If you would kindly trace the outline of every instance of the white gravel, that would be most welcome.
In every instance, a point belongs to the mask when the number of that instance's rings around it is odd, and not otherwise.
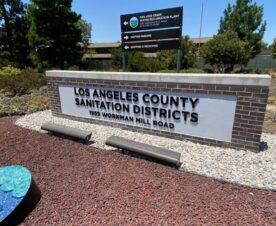
[[[92,139],[96,142],[90,146],[110,150],[114,149],[105,145],[105,140],[112,135],[118,135],[133,140],[170,149],[181,153],[181,160],[182,164],[181,169],[190,172],[231,182],[259,188],[276,190],[276,135],[263,133],[262,140],[268,143],[269,149],[259,153],[255,153],[248,151],[229,149],[207,146],[185,141],[180,141],[141,133],[128,131],[113,127],[79,122],[55,117],[52,116],[51,111],[43,111],[21,117],[16,121],[17,125],[42,132],[40,129],[42,123],[50,121],[63,125],[78,128],[92,132]]]

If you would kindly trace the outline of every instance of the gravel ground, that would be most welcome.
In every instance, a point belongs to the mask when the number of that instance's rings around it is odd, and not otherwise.
[[[0,166],[19,164],[28,168],[32,173],[34,179],[42,192],[42,198],[35,210],[27,217],[22,225],[103,225],[236,225],[275,225],[276,219],[276,192],[256,189],[229,183],[223,183],[209,178],[178,171],[166,166],[115,152],[93,148],[79,143],[15,126],[11,118],[1,118],[0,123]]]
[[[96,142],[90,146],[108,150],[112,150],[112,147],[105,146],[105,140],[112,135],[122,136],[129,139],[137,141],[142,141],[145,143],[170,149],[181,153],[181,162],[183,163],[180,169],[189,172],[231,182],[258,188],[276,190],[276,135],[263,133],[262,140],[268,143],[269,149],[263,152],[255,153],[248,151],[239,151],[232,149],[225,149],[192,143],[193,142],[180,141],[151,135],[128,131],[113,127],[85,123],[54,117],[51,115],[51,111],[43,111],[22,117],[17,120],[16,124],[27,128],[43,132],[40,128],[43,122],[52,121],[56,123],[82,129],[88,131],[92,131],[92,140]]]

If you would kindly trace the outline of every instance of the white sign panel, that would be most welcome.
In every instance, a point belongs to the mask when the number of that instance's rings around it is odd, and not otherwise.
[[[59,88],[62,113],[68,115],[118,123],[174,133],[212,139],[229,142],[231,141],[237,98],[234,96],[185,93],[158,92],[154,91],[138,90],[113,89],[98,87],[74,86],[62,85]]]

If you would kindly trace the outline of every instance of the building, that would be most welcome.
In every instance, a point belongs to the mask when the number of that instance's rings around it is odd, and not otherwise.
[[[85,55],[84,54],[84,59],[88,61],[110,61],[112,57],[112,49],[121,47],[121,42],[115,42],[113,43],[92,43],[88,45],[88,49]],[[211,39],[212,38],[191,38],[191,41],[196,44],[197,48],[198,47],[203,45]],[[144,54],[146,58],[153,58],[157,57],[157,53],[146,53]]]
[[[121,44],[119,41],[114,43],[91,43],[88,47],[86,53],[83,57],[93,68],[100,70],[109,69],[107,68],[111,67],[112,51],[115,48],[121,48]],[[256,56],[255,58],[250,60],[248,64],[245,68],[250,69],[261,69],[276,68],[276,60],[272,56],[271,49],[263,49],[261,53]],[[203,38],[191,38],[191,41],[199,48],[207,42],[213,38],[208,37]],[[202,57],[198,57],[197,62],[197,67],[203,69],[210,69],[210,66],[206,65]],[[157,53],[144,53],[145,58],[157,58]]]

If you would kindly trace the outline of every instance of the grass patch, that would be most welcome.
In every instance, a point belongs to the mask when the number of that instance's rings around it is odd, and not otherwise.
[[[23,115],[31,113],[38,111],[41,111],[49,109],[49,98],[46,96],[35,96],[31,97],[18,97],[7,100],[1,100],[0,103],[0,117],[18,115]]]

